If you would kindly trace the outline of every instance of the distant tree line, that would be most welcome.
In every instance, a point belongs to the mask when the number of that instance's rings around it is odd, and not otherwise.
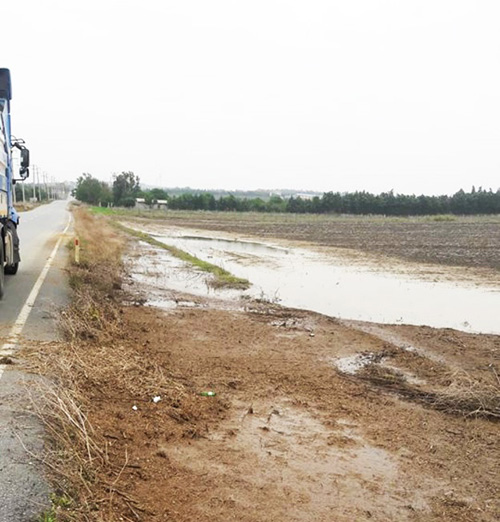
[[[251,199],[260,198],[266,201],[270,198],[270,191],[261,189],[255,190],[235,190],[213,189],[209,190],[203,189],[195,189],[188,187],[170,187],[164,190],[168,193],[170,197],[183,195],[186,194],[191,194],[198,195],[206,193],[211,194],[217,199],[221,197],[232,195],[239,199]],[[297,194],[297,190],[285,189],[279,189],[279,194],[282,198],[286,199]],[[322,196],[321,192],[308,191],[306,192],[312,196]]]
[[[330,192],[308,199],[297,197],[283,198],[279,196],[271,196],[267,201],[260,198],[237,198],[232,195],[224,196],[217,199],[211,194],[184,194],[172,197],[163,194],[162,199],[168,199],[168,208],[187,210],[251,211],[264,212],[312,213],[319,214],[329,213],[348,214],[372,214],[396,216],[451,214],[463,215],[480,214],[500,214],[500,189],[496,191],[473,188],[469,193],[461,190],[451,196],[444,195],[440,196],[408,195],[396,194],[392,191],[376,195],[365,191],[359,191],[350,193]]]
[[[436,196],[396,194],[392,191],[376,195],[365,191],[358,191],[349,193],[327,192],[320,196],[305,199],[298,197],[283,198],[275,195],[266,200],[262,198],[239,198],[232,194],[217,197],[205,190],[199,193],[193,192],[170,196],[164,189],[141,190],[139,177],[132,172],[124,172],[115,176],[111,187],[107,184],[94,178],[89,174],[84,174],[78,178],[74,196],[79,200],[93,205],[134,207],[138,198],[143,198],[146,205],[152,206],[160,200],[166,200],[170,209],[218,211],[238,211],[305,213],[372,214],[395,216],[450,214],[464,215],[481,214],[500,214],[500,188],[496,191],[472,188],[470,192],[460,190],[451,196],[446,195]]]

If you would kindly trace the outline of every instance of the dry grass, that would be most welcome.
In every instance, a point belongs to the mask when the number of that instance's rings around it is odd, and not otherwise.
[[[50,377],[50,381],[42,381],[31,385],[30,390],[35,411],[45,426],[48,438],[43,462],[51,472],[52,485],[58,496],[70,499],[68,506],[54,509],[55,521],[99,521],[137,520],[134,513],[147,513],[147,508],[121,488],[119,483],[122,473],[129,465],[129,458],[126,447],[123,451],[112,447],[114,436],[110,438],[101,429],[94,429],[89,417],[94,409],[105,405],[110,412],[114,409],[108,405],[118,403],[118,410],[125,405],[128,410],[134,404],[144,409],[153,396],[160,395],[164,404],[168,405],[167,414],[172,418],[178,415],[180,403],[184,412],[192,396],[184,385],[178,383],[162,368],[153,362],[145,363],[144,357],[129,345],[111,345],[86,339],[80,342],[75,339],[70,343],[40,345],[28,358],[36,372]],[[190,430],[189,419],[185,413],[186,430]]]
[[[31,386],[34,408],[45,426],[47,435],[46,452],[42,461],[51,471],[53,485],[57,498],[68,498],[63,507],[54,503],[50,516],[55,520],[87,521],[112,520],[108,516],[101,518],[102,505],[112,504],[113,495],[112,478],[120,472],[109,463],[107,442],[94,431],[88,418],[90,406],[87,393],[82,383],[101,367],[103,360],[88,359],[88,346],[99,346],[120,330],[120,319],[118,295],[122,271],[121,258],[124,243],[119,234],[102,220],[92,216],[83,208],[74,206],[75,232],[81,243],[81,261],[77,265],[73,260],[68,267],[69,279],[72,290],[72,303],[62,312],[61,327],[68,342],[39,346],[27,354],[28,363],[33,371],[49,378],[40,380]],[[74,249],[73,242],[68,247]]]
[[[69,498],[64,507],[55,505],[49,514],[57,521],[114,521],[113,508],[117,498],[129,504],[131,513],[142,508],[115,487],[122,468],[111,464],[108,455],[109,446],[107,441],[93,429],[88,417],[91,406],[88,390],[116,373],[139,372],[139,361],[133,359],[131,355],[111,345],[121,329],[119,292],[122,273],[121,255],[124,247],[124,240],[116,230],[106,224],[104,219],[92,216],[82,207],[74,207],[75,232],[81,243],[81,260],[79,264],[71,262],[68,268],[70,285],[72,289],[72,302],[62,313],[61,326],[68,342],[41,346],[26,355],[33,371],[49,378],[40,380],[30,388],[34,407],[45,426],[48,437],[43,463],[52,471],[52,479],[57,498]],[[123,454],[123,466],[127,461],[127,455]],[[134,394],[138,390],[130,389],[127,393]]]
[[[130,415],[133,405],[144,411],[153,406],[152,398],[160,395],[163,410],[181,436],[196,436],[196,424],[202,413],[195,391],[189,383],[170,374],[167,368],[151,358],[145,358],[144,351],[128,338],[129,333],[123,319],[121,281],[123,271],[121,256],[128,238],[108,224],[106,218],[90,215],[84,207],[73,208],[75,220],[75,230],[81,244],[81,260],[79,264],[70,263],[68,270],[73,302],[62,312],[61,327],[67,339],[62,343],[42,343],[23,354],[31,371],[46,378],[39,379],[29,387],[34,408],[45,426],[48,437],[43,462],[50,471],[54,493],[52,509],[43,515],[41,520],[110,522],[148,519],[148,509],[126,492],[122,479],[133,466],[129,461],[129,451],[118,435],[106,433],[101,426],[93,427],[92,420],[101,407],[112,416]],[[56,500],[64,498],[63,506]]]
[[[109,337],[119,325],[120,321],[117,303],[117,292],[121,287],[122,266],[121,257],[124,247],[124,241],[117,231],[107,225],[105,219],[92,216],[83,207],[76,207],[74,211],[75,223],[75,234],[80,239],[81,249],[80,264],[71,263],[68,269],[69,273],[69,282],[73,292],[72,304],[64,311],[61,325],[68,340],[83,339],[103,340]],[[70,247],[74,248],[72,241]]]

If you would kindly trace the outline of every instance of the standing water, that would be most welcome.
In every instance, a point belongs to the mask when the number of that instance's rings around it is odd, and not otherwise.
[[[249,280],[253,285],[247,293],[253,297],[264,297],[290,307],[310,310],[340,318],[390,324],[426,325],[440,328],[447,327],[472,332],[500,334],[500,291],[494,288],[472,286],[462,283],[432,282],[405,275],[371,270],[367,267],[345,265],[345,261],[304,249],[297,248],[287,249],[261,243],[190,236],[173,236],[155,236],[159,241],[175,246],[211,263],[221,266],[235,275]]]

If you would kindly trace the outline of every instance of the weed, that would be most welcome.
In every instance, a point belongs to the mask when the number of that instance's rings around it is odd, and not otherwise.
[[[117,291],[121,286],[121,274],[122,268],[121,257],[124,246],[123,239],[107,224],[107,220],[90,214],[84,207],[75,207],[73,210],[75,218],[75,231],[80,240],[81,247],[80,260],[79,264],[72,262],[68,270],[70,287],[73,291],[72,304],[65,310],[62,325],[62,329],[68,339],[94,339],[105,338],[115,328],[119,326],[119,314],[117,308],[116,297]],[[106,298],[102,299],[103,294]]]
[[[271,297],[266,294],[262,289],[259,296],[256,300],[256,302],[263,304],[271,304],[276,305],[280,303],[281,302],[281,298],[279,296],[279,291],[277,290],[275,291],[273,296]]]
[[[70,508],[72,504],[72,500],[68,496],[64,494],[60,495],[53,492],[50,496],[51,503],[51,507],[43,513],[38,516],[37,522],[55,522],[58,520],[57,513],[59,510]]]
[[[71,506],[72,502],[71,498],[64,494],[60,494],[52,493],[50,496],[52,504],[52,505],[56,507],[67,508]]]
[[[37,522],[56,522],[56,515],[53,508],[50,508],[50,510],[43,513],[39,516]]]

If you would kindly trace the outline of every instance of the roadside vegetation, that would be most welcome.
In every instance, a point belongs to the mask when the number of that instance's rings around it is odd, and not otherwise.
[[[125,243],[121,234],[101,219],[96,219],[83,208],[74,208],[75,231],[81,242],[80,264],[75,264],[72,251],[67,269],[72,295],[71,304],[62,312],[61,327],[66,342],[39,347],[27,357],[35,371],[49,378],[50,382],[40,384],[35,393],[41,400],[34,401],[38,414],[45,426],[48,438],[44,462],[49,468],[54,493],[51,497],[51,508],[39,517],[40,522],[114,520],[100,517],[103,504],[113,505],[114,489],[113,482],[121,471],[110,464],[108,443],[103,435],[95,431],[87,415],[93,406],[87,389],[99,378],[99,368],[123,364],[113,357],[120,356],[120,350],[109,350],[108,345],[119,333],[122,326],[119,295],[122,273],[121,257]],[[72,241],[67,247],[73,249]]]
[[[141,240],[148,240],[128,229],[113,226],[106,218],[91,214],[85,207],[74,207],[75,233],[80,239],[81,248],[80,263],[75,263],[72,241],[68,246],[71,251],[68,274],[72,295],[71,304],[62,312],[61,327],[66,342],[42,345],[24,353],[31,370],[48,378],[35,386],[33,392],[40,400],[33,401],[36,412],[45,426],[48,438],[43,462],[49,470],[54,492],[51,496],[51,507],[39,517],[38,522],[100,522],[150,520],[148,506],[129,492],[122,480],[141,470],[133,455],[135,444],[118,426],[125,430],[131,416],[139,409],[143,420],[149,408],[154,419],[158,415],[153,397],[161,397],[162,407],[168,411],[164,421],[169,427],[169,437],[195,437],[197,424],[204,425],[221,407],[219,400],[200,401],[198,392],[182,378],[172,375],[168,368],[151,358],[145,359],[143,349],[134,339],[123,302],[127,298],[121,288],[123,275],[122,255],[132,235]],[[158,450],[160,462],[165,458],[163,450]],[[104,428],[101,410],[109,426]]]

